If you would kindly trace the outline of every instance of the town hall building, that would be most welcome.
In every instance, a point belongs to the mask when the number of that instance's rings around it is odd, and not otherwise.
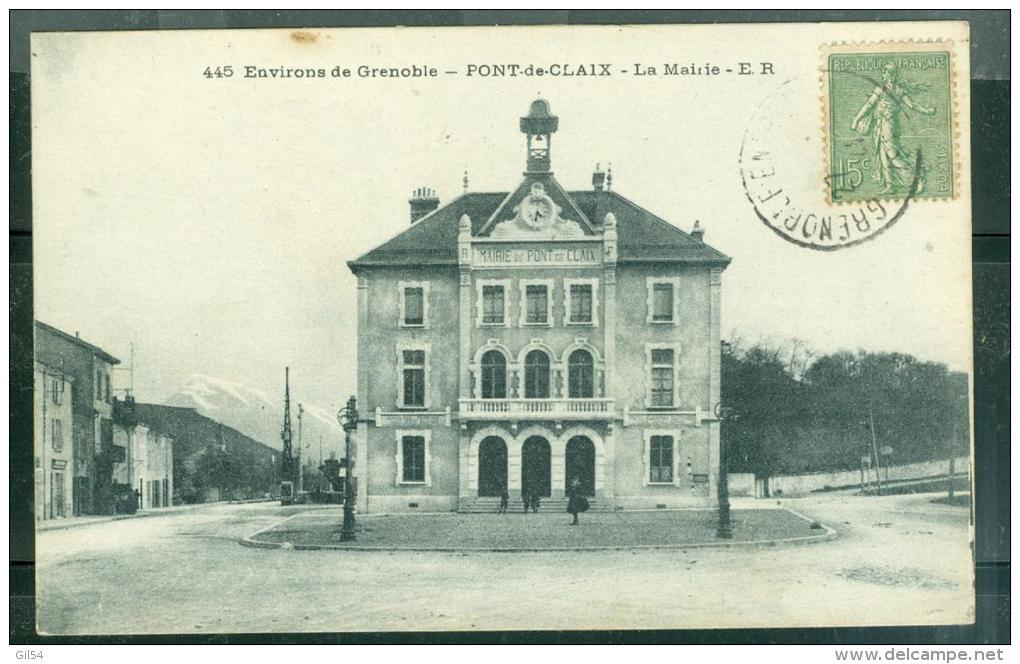
[[[526,139],[526,171],[511,192],[466,192],[441,208],[432,190],[420,189],[411,200],[411,225],[402,233],[350,263],[358,288],[358,393],[360,413],[355,460],[359,512],[495,510],[504,488],[519,510],[522,491],[542,497],[542,509],[562,509],[567,487],[576,480],[595,509],[714,506],[719,463],[720,327],[721,274],[731,259],[706,244],[698,222],[688,234],[612,190],[611,175],[596,169],[589,191],[565,191],[552,173],[551,139],[559,124],[547,101],[538,98],[519,122]]]

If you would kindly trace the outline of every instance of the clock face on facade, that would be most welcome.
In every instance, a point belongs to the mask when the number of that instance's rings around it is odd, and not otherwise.
[[[553,216],[553,209],[551,200],[544,196],[540,197],[529,196],[522,203],[521,215],[523,220],[529,227],[537,229],[546,227]]]
[[[554,223],[557,213],[556,207],[551,198],[545,193],[544,189],[540,183],[536,183],[532,188],[530,193],[522,200],[518,212],[519,219],[526,226],[535,230],[547,228]]]

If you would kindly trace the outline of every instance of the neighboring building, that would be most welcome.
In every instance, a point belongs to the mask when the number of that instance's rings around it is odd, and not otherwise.
[[[148,437],[163,441],[172,441],[172,450],[162,447],[163,443],[146,448],[145,475],[139,475],[144,481],[143,508],[169,499],[169,504],[263,497],[275,493],[278,474],[279,452],[230,427],[197,413],[194,409],[156,404],[134,403],[133,418],[138,431],[144,428]],[[172,468],[167,485],[162,484],[167,467]]]
[[[113,479],[115,485],[128,487],[138,500],[137,509],[149,509],[167,507],[173,505],[173,439],[165,433],[137,421],[134,399],[129,398],[114,403],[114,445],[124,451],[117,456],[123,460],[114,464]]]
[[[596,169],[590,191],[564,191],[551,172],[550,138],[559,126],[546,101],[537,99],[519,125],[526,136],[527,164],[523,179],[511,192],[465,193],[442,208],[432,190],[422,189],[411,200],[411,227],[349,264],[358,282],[358,392],[363,419],[358,429],[356,464],[359,509],[368,512],[487,508],[505,486],[515,500],[523,491],[548,497],[550,509],[562,499],[568,482],[576,478],[599,509],[714,505],[719,461],[719,423],[713,413],[720,400],[720,276],[731,259],[705,244],[698,222],[689,235],[610,189],[612,176]]]
[[[34,407],[35,507],[36,519],[41,520],[71,516],[73,511],[72,473],[74,466],[74,452],[72,443],[73,403],[73,377],[62,371],[36,361],[34,371]]]
[[[113,512],[115,503],[112,487],[112,477],[115,452],[113,448],[112,389],[111,383],[113,366],[121,363],[118,359],[100,348],[46,324],[35,321],[35,356],[37,361],[70,377],[74,385],[70,398],[72,411],[71,423],[65,435],[73,452],[73,462],[67,470],[73,474],[71,495],[73,514],[104,514]]]

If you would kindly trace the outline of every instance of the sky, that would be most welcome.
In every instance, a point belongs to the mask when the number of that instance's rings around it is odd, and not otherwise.
[[[906,352],[965,371],[970,365],[969,181],[956,202],[917,202],[895,227],[870,242],[839,252],[815,252],[787,243],[758,221],[741,186],[738,154],[757,108],[782,105],[794,120],[768,138],[797,156],[789,187],[821,202],[821,109],[816,92],[818,43],[836,35],[831,26],[798,32],[784,27],[753,40],[708,25],[687,33],[658,28],[549,29],[312,31],[312,39],[296,39],[287,31],[35,35],[32,67],[35,317],[95,343],[127,362],[133,343],[137,398],[159,402],[180,389],[192,374],[201,373],[281,394],[284,366],[290,366],[294,397],[329,408],[338,407],[355,388],[356,283],[345,264],[408,227],[408,195],[419,186],[434,187],[443,203],[460,194],[465,168],[473,191],[508,191],[519,183],[525,157],[518,119],[537,95],[547,98],[561,125],[552,142],[553,171],[566,189],[588,189],[594,164],[612,162],[615,190],[686,231],[699,219],[708,243],[734,258],[723,277],[723,333],[750,339],[800,339],[819,352],[856,348]],[[484,62],[563,63],[612,62],[615,69],[636,63],[774,61],[777,77],[467,78],[466,64]],[[243,66],[329,68],[418,64],[460,70],[461,75],[418,79],[243,79]],[[236,72],[230,79],[205,78],[205,67],[230,64]],[[781,82],[789,81],[794,98],[776,97]],[[969,144],[964,135],[958,150],[965,160]]]

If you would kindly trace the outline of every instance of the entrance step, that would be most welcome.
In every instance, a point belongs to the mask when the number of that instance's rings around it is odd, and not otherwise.
[[[460,499],[457,512],[464,513],[498,513],[500,501],[499,497],[477,497],[468,499]],[[539,513],[566,513],[568,498],[541,498],[539,505]],[[605,512],[614,510],[612,503],[606,500],[589,497],[589,511]],[[511,499],[508,504],[508,513],[515,513],[520,514],[524,512],[523,503],[520,499]]]

